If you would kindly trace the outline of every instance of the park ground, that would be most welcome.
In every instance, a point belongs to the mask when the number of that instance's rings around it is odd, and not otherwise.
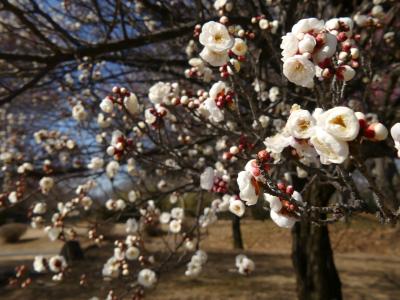
[[[296,299],[295,277],[290,259],[291,241],[290,231],[278,228],[270,221],[243,220],[242,228],[246,251],[243,252],[256,262],[256,270],[249,276],[242,276],[235,271],[234,264],[235,257],[239,252],[232,249],[230,221],[222,220],[210,228],[202,248],[209,254],[209,259],[199,278],[188,278],[183,275],[185,266],[179,268],[162,276],[156,289],[147,292],[146,299],[164,300],[253,299]],[[375,220],[365,216],[360,216],[348,224],[337,224],[330,226],[332,244],[335,254],[335,261],[342,280],[344,299],[361,300],[400,300],[400,228],[380,225]],[[33,285],[26,289],[18,289],[6,286],[0,286],[0,299],[17,300],[21,299],[28,300],[68,300],[87,300],[93,296],[98,296],[102,300],[111,283],[102,281],[99,264],[112,254],[109,247],[87,250],[87,259],[76,264],[73,269],[80,271],[71,271],[64,282],[60,284],[51,281],[48,276],[35,276]],[[47,238],[40,231],[29,230],[18,244],[0,244],[0,273],[7,274],[12,265],[24,263],[30,264],[33,256],[40,253],[48,255],[58,253],[61,244],[48,242]],[[92,278],[86,288],[80,287],[78,282],[83,269]],[[159,238],[151,238],[150,247],[154,249],[161,248],[163,241]],[[95,257],[101,257],[97,264],[93,264]],[[114,284],[124,286],[123,279]]]

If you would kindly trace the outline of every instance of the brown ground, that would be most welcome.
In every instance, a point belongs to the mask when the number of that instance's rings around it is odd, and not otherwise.
[[[146,299],[167,300],[180,299],[184,300],[227,299],[295,299],[295,280],[290,258],[290,232],[276,227],[273,223],[249,220],[245,220],[242,227],[246,250],[245,253],[256,262],[256,271],[248,277],[237,274],[234,269],[234,259],[238,252],[226,249],[231,248],[230,225],[229,221],[220,221],[209,230],[203,249],[207,250],[209,258],[201,276],[195,279],[188,278],[183,275],[184,267],[163,275],[157,288],[149,292]],[[360,217],[349,226],[344,224],[337,224],[330,227],[332,235],[332,243],[335,249],[335,259],[343,285],[344,299],[400,300],[400,229],[380,225],[366,217]],[[63,300],[69,299],[86,300],[93,296],[99,296],[102,300],[110,284],[101,280],[98,267],[94,269],[92,255],[107,257],[111,254],[107,248],[88,253],[88,259],[75,268],[94,277],[88,288],[79,287],[77,276],[69,275],[63,284],[52,283],[46,276],[35,278],[35,283],[27,289],[0,288],[0,299],[19,300],[43,300],[52,299]],[[57,252],[61,244],[50,243],[36,231],[29,231],[27,237],[28,241],[12,245],[0,245],[0,270],[12,264],[26,260],[36,254],[45,252],[49,254]],[[151,247],[157,250],[162,242],[158,239],[153,239]],[[124,285],[123,280],[117,280],[117,284]]]

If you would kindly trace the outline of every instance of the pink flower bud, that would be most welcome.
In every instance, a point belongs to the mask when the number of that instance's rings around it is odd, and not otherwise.
[[[340,66],[337,70],[336,74],[339,79],[346,81],[348,81],[354,78],[355,74],[356,74],[353,68],[347,65]]]
[[[388,131],[386,127],[381,123],[373,123],[368,126],[368,130],[372,130],[374,133],[373,140],[378,141],[382,141],[386,139],[388,135]]]

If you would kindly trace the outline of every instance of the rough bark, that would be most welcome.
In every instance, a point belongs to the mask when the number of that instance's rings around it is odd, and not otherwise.
[[[311,224],[307,222],[299,222],[293,229],[292,261],[296,272],[297,282],[297,291],[299,300],[342,300],[341,285],[339,276],[335,266],[329,235],[328,227]],[[334,192],[332,187],[322,187],[313,186],[306,196],[306,200],[311,202],[314,205],[325,205]]]

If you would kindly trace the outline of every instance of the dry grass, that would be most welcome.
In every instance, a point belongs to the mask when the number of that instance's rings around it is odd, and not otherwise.
[[[229,221],[220,221],[209,230],[204,246],[210,256],[201,276],[194,279],[184,277],[184,267],[163,275],[156,290],[148,291],[147,299],[163,300],[242,299],[295,299],[295,279],[290,258],[290,232],[278,228],[269,221],[264,222],[245,220],[242,226],[247,255],[256,261],[256,270],[252,275],[247,277],[237,274],[234,269],[234,258],[238,251],[226,250],[231,248],[230,225]],[[341,224],[331,226],[332,242],[335,248],[335,259],[343,284],[344,299],[359,300],[365,299],[390,300],[400,299],[400,242],[398,228],[383,227],[367,218],[359,218],[349,226]],[[0,299],[18,300],[88,299],[92,296],[99,296],[101,300],[111,285],[101,279],[99,266],[111,253],[111,249],[106,247],[99,250],[89,250],[87,260],[74,266],[72,273],[68,275],[66,281],[61,284],[51,282],[47,276],[38,277],[30,288],[25,290],[18,290],[7,287],[0,291]],[[91,275],[92,280],[87,288],[83,288],[78,285],[78,278],[82,271]],[[160,238],[151,238],[150,248],[154,250],[160,249],[162,242]],[[125,282],[133,282],[134,278],[116,280],[112,285],[123,287]],[[100,255],[101,259],[94,259]],[[26,243],[26,248],[31,243]]]

